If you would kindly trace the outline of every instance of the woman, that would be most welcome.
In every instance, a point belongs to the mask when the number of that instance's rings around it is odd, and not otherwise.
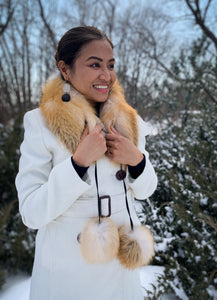
[[[25,135],[21,148],[21,154],[19,172],[16,179],[20,211],[24,224],[29,227],[38,230],[36,238],[36,248],[30,295],[31,300],[78,300],[91,299],[118,300],[143,299],[140,286],[138,266],[149,263],[153,255],[153,242],[150,232],[144,226],[141,233],[136,234],[140,224],[134,209],[133,198],[145,199],[154,192],[157,182],[155,173],[144,147],[147,127],[135,110],[126,103],[122,90],[116,78],[114,67],[113,45],[106,35],[94,27],[84,26],[70,29],[60,40],[55,57],[59,72],[51,77],[44,86],[40,107],[27,113],[24,118]],[[140,249],[141,240],[145,240],[145,251]]]

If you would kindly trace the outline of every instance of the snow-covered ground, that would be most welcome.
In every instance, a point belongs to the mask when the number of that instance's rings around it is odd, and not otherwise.
[[[8,280],[4,286],[0,293],[0,299],[3,300],[28,300],[30,285],[30,277],[20,275],[8,279]]]
[[[19,275],[8,279],[8,280],[4,286],[0,293],[0,300],[28,300],[29,291],[30,287],[30,277],[24,276]],[[155,266],[146,266],[141,269],[140,278],[141,276],[141,285],[143,289],[144,298],[146,295],[147,297],[147,291],[152,291],[153,289],[153,285],[157,285],[157,281],[158,277],[164,273],[164,269],[163,267]]]

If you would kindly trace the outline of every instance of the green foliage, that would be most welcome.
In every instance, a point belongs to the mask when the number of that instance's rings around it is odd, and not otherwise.
[[[156,191],[148,205],[144,203],[143,208],[146,218],[145,222],[153,229],[156,241],[156,254],[153,264],[162,265],[166,267],[165,276],[159,279],[157,294],[153,295],[156,299],[162,294],[173,293],[175,298],[183,299],[183,294],[185,299],[216,299],[217,291],[217,178],[217,72],[216,64],[217,60],[215,51],[206,37],[202,36],[192,44],[190,49],[181,51],[179,58],[174,58],[171,67],[171,73],[161,86],[156,84],[160,95],[153,106],[153,110],[157,110],[155,116],[161,126],[159,133],[151,138],[148,143],[152,161],[158,174],[159,183]]]
[[[153,113],[155,114],[155,119],[167,120],[173,122],[177,120],[184,126],[189,116],[191,117],[193,111],[209,114],[210,113],[213,117],[213,112],[217,104],[217,57],[212,45],[206,37],[202,36],[202,37],[194,41],[191,48],[181,50],[179,57],[175,57],[171,63],[170,72],[162,84],[155,83],[155,87],[159,95],[152,106]]]
[[[216,175],[217,167],[216,151],[217,139],[217,124],[213,123],[212,130],[204,131],[209,124],[210,119],[204,119],[204,116],[198,116],[193,118],[189,124],[184,128],[175,126],[165,130],[162,134],[152,137],[150,151],[159,179],[158,189],[152,198],[152,203],[148,207],[144,205],[144,210],[147,217],[146,222],[154,229],[157,243],[157,250],[154,264],[158,264],[166,266],[166,281],[161,282],[167,291],[172,289],[176,294],[176,289],[183,290],[190,299],[209,299],[209,289],[215,287],[217,293],[217,280],[215,277],[217,257],[217,237],[216,233],[217,229],[217,193],[216,189],[217,181]]]
[[[3,269],[2,268],[1,266],[0,268],[0,289],[2,287],[5,282],[5,273]]]
[[[23,132],[18,119],[13,125],[7,126],[1,126],[0,131],[0,144],[1,148],[0,155],[1,175],[0,188],[0,263],[1,267],[0,272],[0,288],[4,281],[4,275],[9,272],[15,273],[20,270],[30,273],[32,266],[34,247],[34,233],[31,231],[25,228],[18,212],[18,204],[16,191],[14,183],[16,175],[18,171],[19,153],[19,149],[23,134]]]

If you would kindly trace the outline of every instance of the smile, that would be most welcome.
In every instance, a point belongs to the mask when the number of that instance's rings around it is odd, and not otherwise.
[[[107,85],[94,85],[93,84],[94,88],[101,89],[107,89],[110,87]]]
[[[109,85],[93,85],[93,87],[97,90],[101,92],[103,92],[107,93],[109,89]]]

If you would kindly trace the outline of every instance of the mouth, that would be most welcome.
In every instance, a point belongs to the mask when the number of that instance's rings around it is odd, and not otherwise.
[[[107,84],[95,84],[97,85],[93,85],[93,88],[99,92],[104,93],[108,93],[109,91],[109,87],[111,87]]]

